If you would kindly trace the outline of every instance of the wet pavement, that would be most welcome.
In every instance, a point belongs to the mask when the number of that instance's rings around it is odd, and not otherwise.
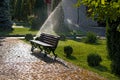
[[[18,39],[14,38],[0,38],[0,80],[105,80],[104,78],[94,73],[87,70],[82,69],[67,62],[61,59],[57,58],[55,62],[52,57],[53,56],[42,57],[44,56],[43,53],[39,53],[38,51],[35,51],[35,53],[33,53],[30,51],[31,47],[30,45]]]

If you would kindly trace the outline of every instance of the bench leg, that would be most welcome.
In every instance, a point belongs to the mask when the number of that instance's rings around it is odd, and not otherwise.
[[[32,45],[31,50],[33,53],[34,49],[34,46]]]
[[[35,45],[32,41],[31,43],[32,47],[31,48],[32,53],[33,52],[35,48]]]
[[[45,57],[48,55],[45,53],[44,56]]]
[[[54,51],[52,51],[52,52],[54,56],[54,60],[56,60],[57,56],[57,53],[56,55]]]
[[[40,54],[43,50],[43,49],[39,44]]]
[[[48,55],[46,54],[50,54],[51,50],[47,47],[43,47],[45,51],[45,53],[44,57],[45,57]]]

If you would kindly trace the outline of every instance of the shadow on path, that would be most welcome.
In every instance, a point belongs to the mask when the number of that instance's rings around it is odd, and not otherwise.
[[[0,47],[1,46],[3,45],[1,43],[5,41],[4,40],[3,41],[4,37],[0,37]]]
[[[36,57],[41,60],[42,60],[47,63],[58,63],[68,68],[69,68],[65,63],[64,61],[58,58],[55,60],[51,57],[49,56],[51,55],[46,55],[48,56],[44,57],[44,53],[40,53],[36,52],[38,53],[33,52],[33,53],[30,54]]]

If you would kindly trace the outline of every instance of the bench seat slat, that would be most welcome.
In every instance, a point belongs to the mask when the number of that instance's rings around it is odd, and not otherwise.
[[[43,46],[48,47],[54,47],[51,45],[40,41],[34,40],[30,40],[30,41]]]

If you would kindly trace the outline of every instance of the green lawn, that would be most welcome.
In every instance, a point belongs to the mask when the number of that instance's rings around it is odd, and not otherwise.
[[[91,71],[95,72],[104,77],[110,80],[120,80],[120,78],[116,76],[115,75],[110,73],[110,65],[111,61],[107,58],[106,41],[107,40],[99,40],[99,44],[87,44],[82,42],[78,42],[73,40],[69,40],[65,41],[60,41],[58,46],[56,50],[56,52],[60,58],[61,58],[78,66],[82,68],[84,68]],[[95,53],[99,54],[102,58],[103,61],[102,61],[100,66],[94,67],[92,67],[88,66],[87,61],[87,55],[90,53]],[[63,49],[64,51],[64,46],[67,46],[68,45],[72,46],[74,51],[73,52],[72,56],[70,58],[66,58]]]
[[[0,31],[0,36],[9,35],[18,35],[16,36],[21,35],[25,35],[29,33],[35,35],[37,35],[35,34],[39,31],[37,30],[32,30],[29,28],[14,28],[14,30],[12,31]]]
[[[72,40],[67,40],[65,41],[60,41],[56,50],[56,54],[57,53],[59,57],[80,67],[94,72],[97,73],[102,76],[110,80],[120,80],[120,78],[110,73],[111,69],[110,71],[110,65],[111,61],[107,58],[106,41],[107,40],[99,40],[99,44],[87,44],[83,42],[80,42]],[[30,28],[13,28],[15,29],[11,32],[7,32],[3,31],[0,32],[0,36],[7,35],[24,35],[30,33],[34,35],[39,31],[37,30],[30,30]],[[102,58],[103,61],[102,61],[100,66],[94,67],[92,67],[88,66],[87,61],[87,55],[90,53],[95,53],[99,54]],[[64,46],[66,46],[69,45],[72,47],[73,47],[73,53],[71,57],[70,58],[66,58],[63,49],[64,51]]]

